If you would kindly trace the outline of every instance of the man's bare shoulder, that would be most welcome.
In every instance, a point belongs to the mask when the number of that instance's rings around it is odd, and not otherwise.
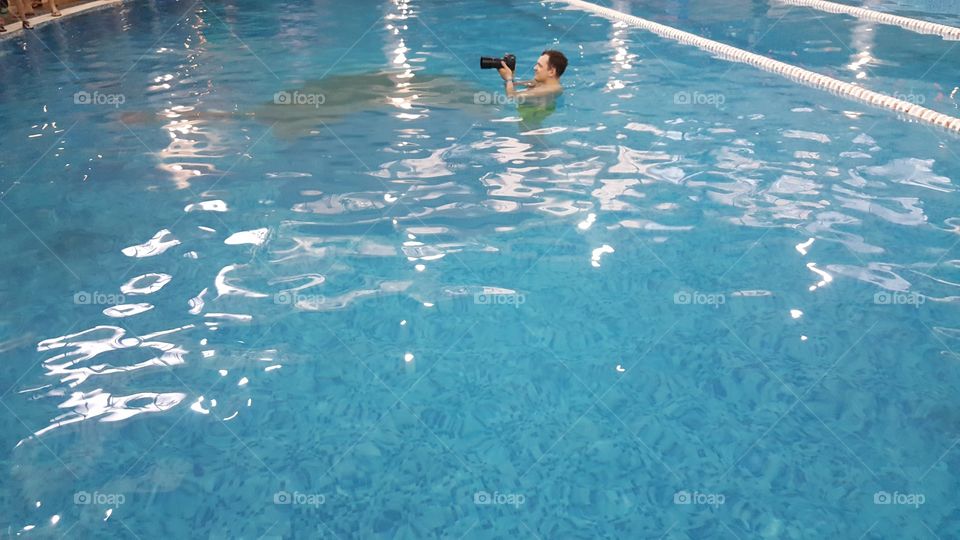
[[[546,98],[547,97],[555,97],[563,92],[563,86],[558,84],[559,85],[538,85],[532,86],[522,93],[523,96],[531,98],[540,97]]]

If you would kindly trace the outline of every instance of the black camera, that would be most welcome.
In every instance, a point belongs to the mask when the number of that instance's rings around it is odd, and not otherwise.
[[[498,69],[502,67],[501,62],[505,63],[509,67],[511,71],[516,71],[516,57],[512,54],[505,54],[503,58],[485,57],[480,57],[480,65],[481,69]]]

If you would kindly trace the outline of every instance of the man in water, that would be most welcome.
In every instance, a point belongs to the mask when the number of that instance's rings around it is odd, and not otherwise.
[[[502,61],[498,71],[505,82],[505,90],[509,97],[523,100],[527,98],[555,96],[562,92],[563,88],[559,81],[567,66],[568,62],[564,54],[555,50],[547,50],[542,53],[534,67],[534,80],[517,83],[528,88],[522,92],[517,92],[513,79],[514,75],[513,71]]]

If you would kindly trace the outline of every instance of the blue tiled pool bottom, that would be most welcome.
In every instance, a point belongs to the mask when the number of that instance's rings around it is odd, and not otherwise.
[[[0,87],[0,115],[7,134],[0,225],[4,233],[0,381],[0,527],[10,537],[389,538],[919,538],[956,531],[958,339],[955,137],[554,4],[506,2],[492,25],[487,2],[362,2],[353,10],[289,4],[161,5],[141,2],[64,21],[0,44],[4,69],[15,69],[22,83]],[[878,30],[866,86],[888,92],[909,87],[930,96],[955,63],[945,44]],[[826,20],[841,47],[766,26],[777,19],[758,7],[729,25],[748,45],[855,78],[843,65],[865,30],[849,19]],[[518,107],[503,96],[497,74],[476,69],[476,56],[514,51],[526,78],[535,55],[552,46],[571,57],[563,99],[553,107]],[[683,25],[720,26],[695,9],[634,3],[618,7]],[[929,46],[929,65],[899,65],[898,43]],[[778,24],[822,29],[820,13],[799,10]],[[286,109],[276,96],[315,101]]]

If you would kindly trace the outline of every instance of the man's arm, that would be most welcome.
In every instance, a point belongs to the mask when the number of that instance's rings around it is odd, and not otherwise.
[[[501,60],[501,67],[498,71],[505,83],[505,91],[508,97],[516,97],[517,94],[513,80],[513,71]]]

